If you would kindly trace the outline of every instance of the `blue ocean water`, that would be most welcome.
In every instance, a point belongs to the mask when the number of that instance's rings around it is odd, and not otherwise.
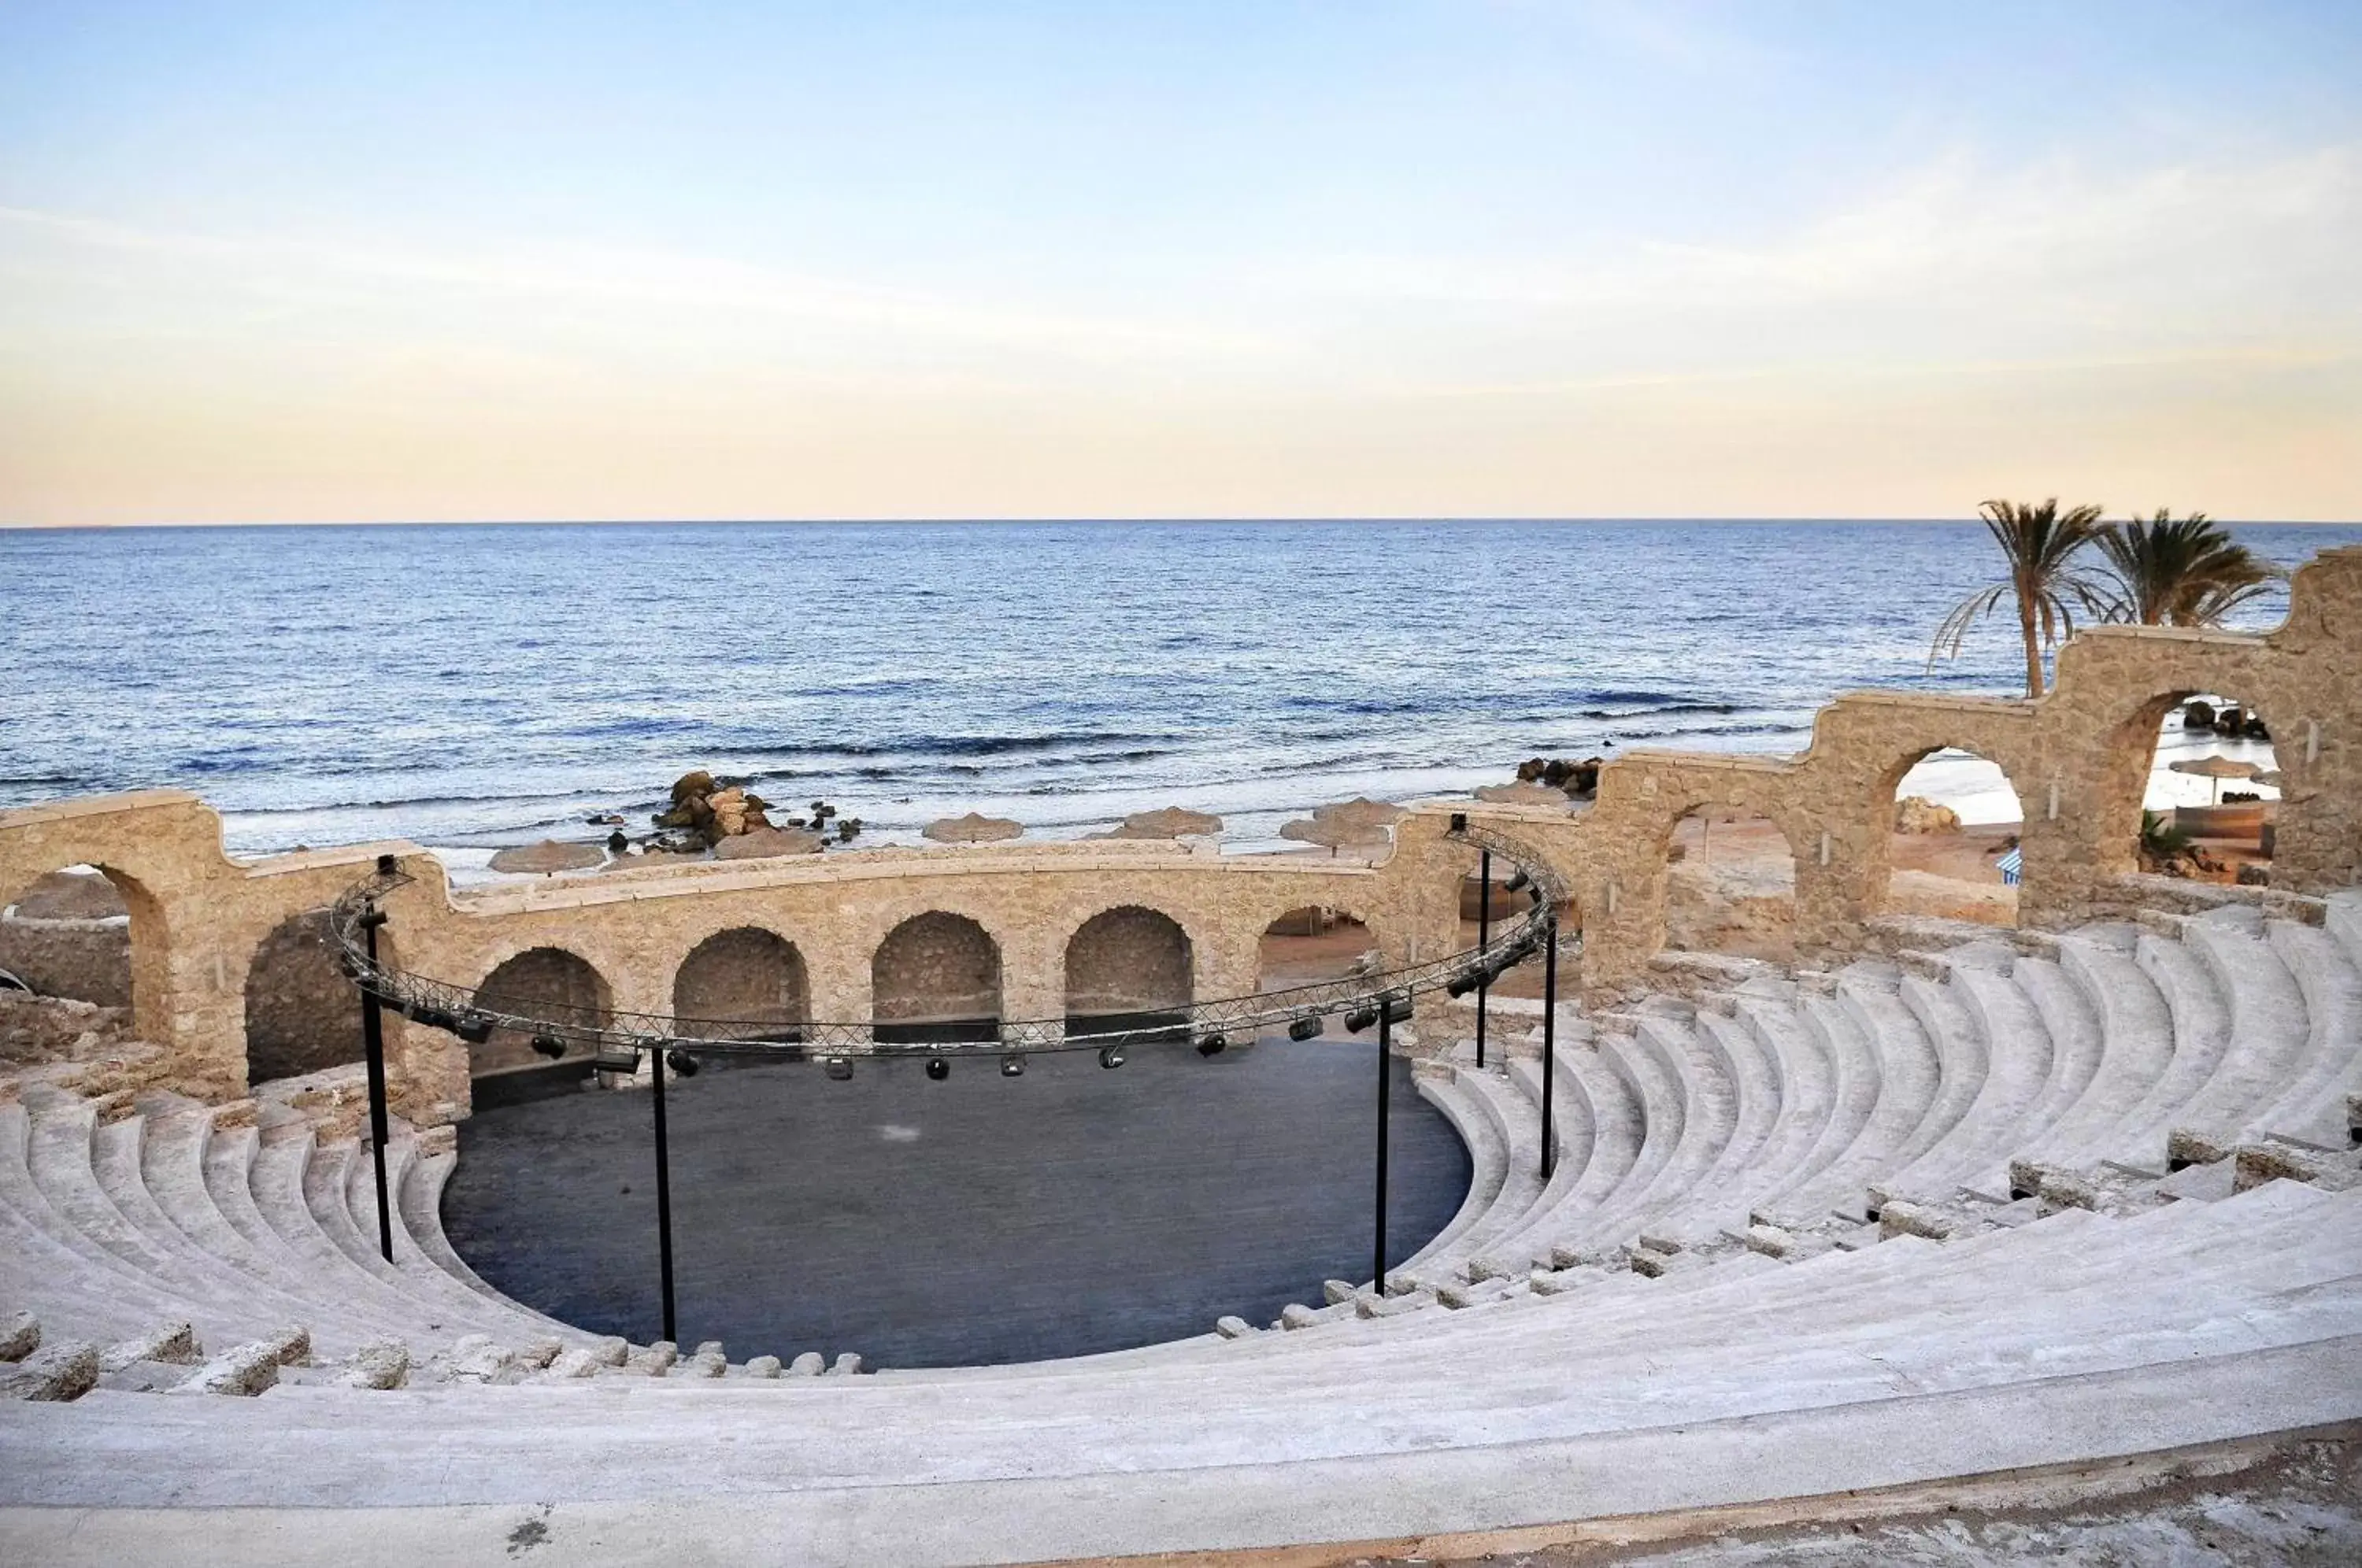
[[[1253,843],[1309,805],[1357,793],[1399,798],[1500,781],[1526,756],[1601,754],[1640,744],[1784,752],[1803,745],[1813,709],[1839,689],[1867,685],[2009,694],[2019,683],[2014,624],[1990,624],[1960,661],[1926,668],[1927,637],[1948,606],[1994,575],[1995,551],[1977,524],[1436,522],[579,525],[0,531],[0,806],[96,790],[184,786],[225,811],[231,847],[244,853],[398,836],[464,851],[550,836],[600,838],[586,815],[621,810],[643,825],[679,772],[704,766],[790,805],[823,797],[870,825],[864,841],[908,841],[927,820],[973,808],[1017,818],[1042,836],[1075,836],[1150,806],[1180,803],[1224,814],[1235,843]],[[2280,562],[2362,539],[2362,527],[2252,526],[2238,536]],[[2241,624],[2275,624],[2284,605],[2268,602]]]

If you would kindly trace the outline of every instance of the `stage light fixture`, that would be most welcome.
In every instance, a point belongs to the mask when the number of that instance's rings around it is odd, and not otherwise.
[[[1286,1032],[1291,1040],[1300,1042],[1310,1040],[1321,1032],[1325,1021],[1320,1015],[1312,1014],[1297,1018],[1289,1022]]]
[[[1529,875],[1524,869],[1518,869],[1508,878],[1505,884],[1507,890],[1514,892],[1527,888],[1530,879]]]
[[[949,1077],[950,1064],[944,1056],[936,1055],[928,1057],[924,1065],[924,1075],[932,1081],[942,1082]]]
[[[1446,984],[1447,996],[1456,999],[1489,982],[1483,967],[1460,974]]]
[[[592,1059],[593,1067],[598,1071],[613,1074],[636,1075],[639,1064],[639,1053],[635,1047],[601,1044],[597,1049]]]
[[[1025,1068],[1024,1057],[1021,1055],[1012,1054],[1002,1057],[999,1066],[1000,1075],[1005,1077],[1012,1078],[1022,1076]]]
[[[491,1021],[480,1014],[469,1014],[459,1018],[452,1027],[452,1032],[464,1041],[470,1043],[482,1043],[488,1040],[492,1028]]]
[[[1098,1054],[1099,1066],[1107,1069],[1113,1069],[1122,1066],[1126,1059],[1124,1052],[1120,1046],[1109,1045],[1102,1048]]]
[[[535,1035],[531,1042],[532,1049],[537,1054],[553,1061],[566,1056],[568,1048],[568,1043],[561,1037],[552,1033],[544,1032]]]
[[[1225,1034],[1219,1032],[1211,1032],[1200,1038],[1196,1046],[1200,1056],[1209,1057],[1221,1054],[1227,1047],[1228,1042]]]
[[[405,1010],[410,1020],[424,1027],[449,1031],[454,1031],[458,1021],[450,1013],[436,1008],[422,1004],[416,1004]]]
[[[1413,998],[1407,991],[1395,995],[1385,999],[1385,1019],[1390,1025],[1408,1021],[1413,1014]]]
[[[1349,1032],[1358,1033],[1369,1028],[1376,1022],[1378,1015],[1375,1004],[1367,1004],[1347,1013],[1343,1021],[1344,1026]]]
[[[831,1056],[823,1059],[823,1071],[829,1079],[841,1082],[850,1080],[854,1076],[854,1065],[849,1058],[842,1056]]]
[[[701,1068],[701,1063],[697,1057],[687,1051],[676,1048],[666,1053],[666,1064],[676,1076],[684,1079],[695,1077]]]

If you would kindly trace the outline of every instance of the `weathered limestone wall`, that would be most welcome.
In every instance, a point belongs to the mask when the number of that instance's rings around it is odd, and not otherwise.
[[[321,909],[295,916],[275,928],[258,947],[244,987],[248,1076],[253,1082],[303,1076],[362,1060],[359,995],[340,969],[328,911]]]
[[[967,917],[933,911],[913,917],[896,927],[877,947],[872,962],[873,1017],[892,1021],[996,1018],[1002,1012],[1001,961],[998,946],[981,925]]]
[[[1669,837],[1683,813],[1711,805],[1769,817],[1795,852],[1795,941],[1807,950],[1857,945],[1885,889],[1894,783],[1926,752],[1959,745],[1999,763],[2025,805],[2023,922],[2056,926],[2121,908],[2129,895],[2140,800],[2163,712],[2192,692],[2234,694],[2269,723],[2285,776],[2271,897],[2362,883],[2362,547],[2326,551],[2296,575],[2288,624],[2265,636],[2123,627],[2084,633],[2061,652],[2056,690],[2038,702],[1849,692],[1821,712],[1809,749],[1786,759],[1656,750],[1628,753],[1603,768],[1595,803],[1582,811],[1462,803],[1421,808],[1397,823],[1392,856],[1379,864],[1307,857],[1230,857],[1155,843],[1023,844],[677,866],[452,894],[437,864],[408,845],[368,845],[238,863],[222,852],[218,818],[190,794],[159,790],[0,812],[0,907],[62,866],[99,866],[128,909],[132,1009],[137,1034],[162,1048],[171,1088],[220,1101],[247,1093],[247,977],[267,936],[289,918],[326,906],[390,852],[419,880],[390,898],[383,943],[411,970],[469,985],[536,947],[569,954],[592,978],[569,987],[602,1007],[667,1018],[690,954],[717,933],[752,927],[795,946],[811,1017],[858,1021],[982,990],[974,945],[894,955],[884,993],[872,988],[878,948],[902,922],[931,914],[972,920],[998,958],[999,1016],[1039,1021],[1064,1017],[1077,975],[1086,992],[1167,986],[1175,977],[1129,940],[1069,968],[1070,943],[1097,915],[1136,908],[1171,921],[1186,940],[1187,994],[1207,999],[1254,990],[1258,941],[1273,919],[1306,905],[1336,909],[1364,922],[1389,963],[1438,955],[1459,945],[1462,889],[1477,856],[1445,835],[1453,810],[1498,824],[1538,846],[1574,890],[1563,917],[1584,936],[1576,983],[1599,995],[1639,982],[1665,940]],[[469,1064],[464,1044],[388,1018],[389,1055],[398,1110],[422,1123],[466,1115]]]
[[[1067,1016],[1153,1012],[1187,1007],[1193,997],[1190,946],[1187,933],[1171,918],[1142,906],[1128,906],[1101,912],[1084,923],[1067,943],[1065,957],[1065,994],[1064,1010]]]
[[[704,941],[684,959],[673,984],[672,1009],[675,1018],[699,1021],[701,1030],[719,1037],[723,1033],[757,1035],[810,1020],[809,983],[803,960],[795,946],[770,932],[753,926],[721,932]]]
[[[83,1000],[110,1008],[130,1005],[130,938],[127,922],[79,919],[54,920],[0,915],[0,966],[44,995]]]

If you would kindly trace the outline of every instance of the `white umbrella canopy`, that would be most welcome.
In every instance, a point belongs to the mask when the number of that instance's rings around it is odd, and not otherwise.
[[[1013,820],[988,817],[973,811],[960,817],[941,819],[927,824],[922,831],[926,838],[941,843],[964,844],[1013,840],[1023,833],[1022,825]]]
[[[1129,814],[1119,826],[1097,836],[1113,839],[1143,840],[1169,840],[1187,836],[1210,836],[1222,833],[1223,822],[1220,816],[1179,807],[1168,807]]]
[[[2257,765],[2214,755],[2203,756],[2173,761],[2168,765],[2170,771],[2210,778],[2214,781],[2214,798],[2219,804],[2221,780],[2227,779],[2254,780],[2264,771]]]
[[[489,862],[490,868],[497,872],[546,874],[595,867],[603,864],[607,857],[604,850],[597,845],[546,840],[535,845],[505,849],[495,854]]]

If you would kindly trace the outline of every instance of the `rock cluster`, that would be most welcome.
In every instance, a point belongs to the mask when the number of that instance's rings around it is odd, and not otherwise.
[[[1583,760],[1531,758],[1518,766],[1517,780],[1522,783],[1540,782],[1563,790],[1570,798],[1589,799],[1596,794],[1599,771],[1605,759],[1597,756]]]
[[[1958,834],[1963,826],[1956,811],[1916,795],[1901,798],[1895,803],[1893,832],[1905,834]]]
[[[2209,730],[2224,736],[2265,740],[2271,738],[2261,716],[2247,712],[2235,703],[2218,710],[2203,701],[2191,701],[2182,710],[2184,730]]]
[[[654,817],[657,827],[693,831],[710,847],[728,838],[771,827],[765,801],[737,786],[721,787],[710,772],[701,769],[684,775],[671,787],[671,809]]]

